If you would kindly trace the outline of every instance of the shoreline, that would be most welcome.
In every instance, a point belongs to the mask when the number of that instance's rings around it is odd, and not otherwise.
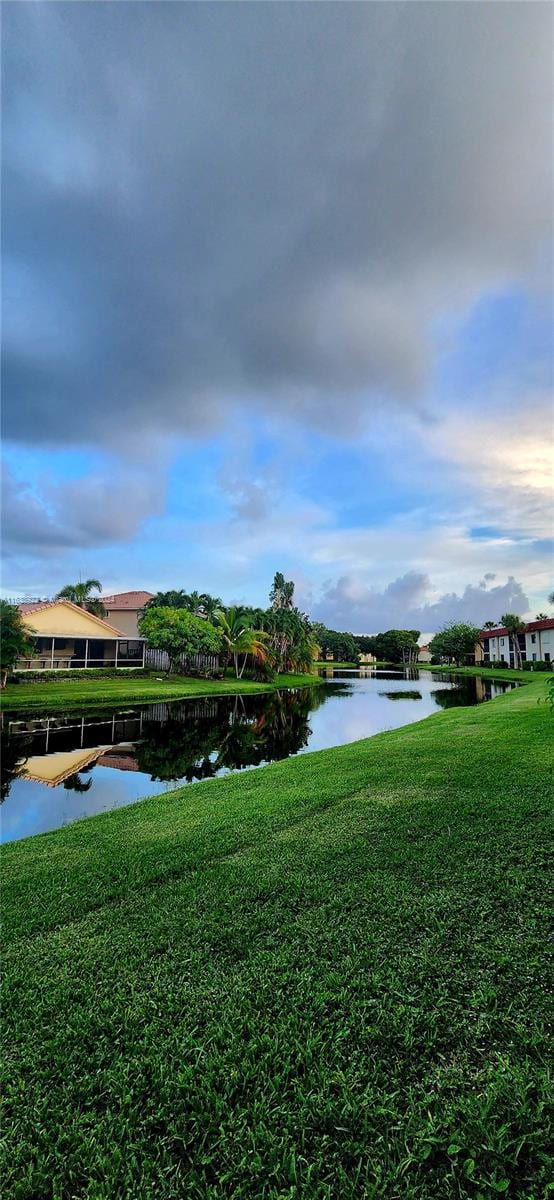
[[[207,696],[221,696],[237,694],[262,694],[274,691],[320,685],[325,681],[316,675],[306,674],[285,674],[272,681],[262,682],[240,679],[211,680],[194,677],[173,677],[161,680],[150,677],[136,677],[132,680],[116,677],[104,677],[100,679],[84,679],[60,681],[49,680],[42,683],[9,684],[0,695],[0,707],[3,712],[22,712],[46,708],[98,707],[116,705],[120,703],[152,703]]]

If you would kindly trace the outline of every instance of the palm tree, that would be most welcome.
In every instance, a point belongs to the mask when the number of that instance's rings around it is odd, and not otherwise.
[[[196,591],[193,592],[184,594],[184,607],[189,611],[196,615],[201,611],[201,595]]]
[[[538,620],[543,620],[548,619],[548,614],[540,612],[536,614],[535,619]]]
[[[59,591],[56,598],[69,600],[78,606],[97,616],[102,617],[106,615],[106,611],[100,598],[91,596],[91,592],[96,591],[101,592],[101,583],[96,579],[87,579],[89,580],[67,585]]]
[[[159,592],[145,604],[145,610],[158,607],[183,608],[188,608],[188,595],[182,590],[177,590],[173,589],[165,592]]]
[[[483,629],[488,630],[489,630],[493,629],[497,627],[497,622],[489,620],[484,623],[483,628]]]
[[[200,604],[200,610],[208,619],[212,619],[216,611],[223,609],[223,603],[221,598],[212,596],[208,593],[201,593],[199,598]]]
[[[192,592],[183,594],[183,606],[196,615],[204,616],[211,619],[216,611],[221,610],[223,606],[221,599],[218,597],[213,597],[207,593],[198,593],[197,590]]]
[[[514,665],[521,669],[522,667],[522,655],[518,635],[525,630],[525,624],[519,615],[508,613],[501,617],[502,624],[506,629],[511,639],[514,650]]]
[[[276,572],[274,578],[272,587],[270,593],[270,602],[273,609],[293,609],[294,586],[294,581],[286,581],[282,572]]]
[[[250,657],[260,662],[265,662],[268,653],[266,645],[267,635],[262,631],[254,630],[240,608],[233,607],[225,611],[220,609],[213,613],[213,623],[221,631],[226,658],[225,667],[233,659],[236,677],[241,679],[248,659]],[[242,655],[242,665],[239,661]]]

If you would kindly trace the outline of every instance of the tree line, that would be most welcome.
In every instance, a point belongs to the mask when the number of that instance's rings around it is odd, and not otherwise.
[[[151,647],[167,652],[169,671],[176,669],[181,660],[199,654],[218,655],[221,671],[232,667],[237,678],[247,675],[262,680],[270,679],[284,671],[307,672],[319,652],[311,621],[294,605],[294,583],[277,571],[270,593],[268,609],[245,606],[224,607],[221,600],[205,593],[159,592],[146,605],[139,622],[139,631]]]
[[[175,589],[159,592],[146,604],[139,621],[139,631],[151,647],[167,653],[169,672],[177,669],[181,661],[198,655],[217,656],[220,671],[232,667],[238,679],[246,676],[266,681],[285,671],[305,672],[317,661],[331,655],[336,662],[358,662],[362,654],[372,654],[378,662],[409,665],[418,660],[420,631],[415,629],[391,629],[375,635],[359,635],[330,629],[320,622],[314,622],[294,604],[294,581],[276,571],[269,595],[269,607],[225,606],[219,597],[203,592]],[[34,640],[25,626],[17,607],[0,600],[1,648],[1,687],[18,658],[32,654]],[[461,666],[474,656],[481,628],[465,622],[450,622],[432,638],[429,647],[433,661],[452,661]],[[63,586],[56,598],[67,599],[97,616],[106,616],[100,594],[102,589],[99,579],[90,579]],[[498,622],[490,620],[484,623],[483,629],[505,628],[512,646],[515,667],[523,666],[519,637],[526,625],[518,614],[505,613]],[[536,619],[545,619],[547,614],[539,612]],[[554,604],[553,592],[547,599]]]

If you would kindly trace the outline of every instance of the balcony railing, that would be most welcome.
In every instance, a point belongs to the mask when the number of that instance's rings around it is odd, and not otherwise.
[[[75,669],[114,668],[121,669],[143,667],[142,654],[134,658],[118,656],[117,662],[115,656],[107,658],[81,658],[55,653],[53,659],[51,653],[18,659],[15,669],[17,671],[66,670]]]

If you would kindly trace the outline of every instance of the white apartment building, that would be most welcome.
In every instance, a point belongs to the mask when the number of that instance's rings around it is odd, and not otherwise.
[[[525,625],[525,631],[517,635],[523,661],[531,662],[535,661],[554,662],[554,617],[531,621]],[[514,666],[514,650],[511,638],[506,629],[501,627],[490,630],[483,630],[480,635],[484,653],[483,659],[484,663],[504,660],[508,666]]]

